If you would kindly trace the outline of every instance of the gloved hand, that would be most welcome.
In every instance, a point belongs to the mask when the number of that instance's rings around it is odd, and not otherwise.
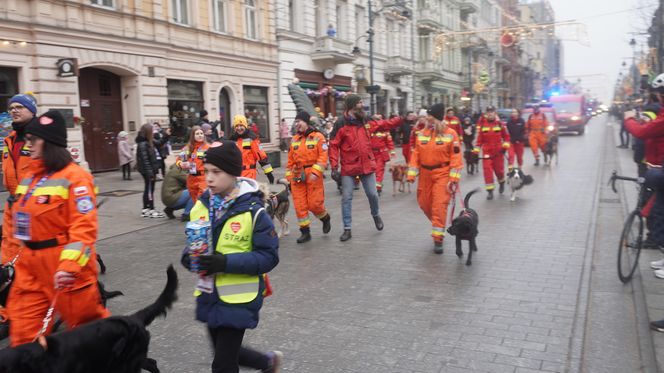
[[[226,256],[222,254],[217,253],[210,255],[203,255],[199,256],[199,273],[208,275],[217,273],[225,271],[226,265]]]
[[[447,185],[448,192],[452,194],[456,193],[458,189],[458,182],[456,181],[449,181]]]
[[[331,172],[331,177],[334,181],[338,183],[339,182],[341,178],[341,174],[340,173],[337,169],[333,169]]]
[[[72,273],[64,271],[57,271],[54,277],[55,287],[57,289],[62,289],[72,287],[75,281],[75,275]]]
[[[270,173],[266,173],[266,177],[267,177],[270,184],[274,184],[274,176],[272,172],[268,172]]]

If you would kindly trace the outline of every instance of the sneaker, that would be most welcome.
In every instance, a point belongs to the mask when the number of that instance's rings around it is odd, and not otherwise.
[[[270,351],[266,353],[270,359],[270,367],[264,370],[262,370],[262,373],[280,373],[283,362],[283,353],[280,351]]]
[[[662,260],[654,261],[650,262],[650,267],[655,270],[663,269],[664,267],[664,259],[660,259]]]
[[[145,218],[150,217],[151,211],[150,209],[142,209],[141,216]]]
[[[150,210],[150,218],[163,218],[165,217],[164,213],[160,212],[156,210]]]
[[[662,279],[664,279],[664,269],[657,269],[659,270],[655,270],[654,273],[655,277]]]

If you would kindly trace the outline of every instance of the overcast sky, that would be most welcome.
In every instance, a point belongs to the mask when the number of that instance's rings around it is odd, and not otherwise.
[[[608,102],[612,97],[612,92],[624,57],[631,57],[633,53],[628,41],[635,36],[638,43],[637,50],[640,50],[642,43],[646,49],[646,36],[629,34],[635,32],[644,32],[647,28],[646,21],[656,8],[657,0],[549,0],[556,14],[557,21],[570,20],[576,20],[586,25],[587,34],[591,46],[585,46],[578,42],[572,41],[564,41],[564,73],[568,80],[576,80],[578,75],[603,74],[603,76],[595,76],[581,77],[584,88],[588,88],[604,102]],[[569,30],[564,30],[564,35],[570,35]]]

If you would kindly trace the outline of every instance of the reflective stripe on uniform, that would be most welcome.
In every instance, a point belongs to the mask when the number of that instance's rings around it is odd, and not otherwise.
[[[417,176],[418,170],[418,169],[413,167],[409,167],[408,171],[407,172],[407,176]]]
[[[491,190],[495,189],[495,185],[493,184],[487,184],[485,187],[486,190]]]
[[[301,227],[305,227],[310,225],[311,223],[310,219],[307,217],[303,218],[298,218],[298,225]]]
[[[238,294],[248,293],[252,293],[258,290],[258,283],[241,283],[243,284],[225,285],[218,289],[219,296],[230,296]]]
[[[263,171],[265,174],[273,172],[273,168],[272,168],[271,164],[268,163],[268,164],[262,166]]]
[[[324,167],[318,164],[315,164],[311,167],[314,169],[321,172],[321,174],[324,170]]]
[[[292,172],[291,170],[287,170],[285,174],[285,177],[289,177],[292,176]]]
[[[60,255],[60,260],[67,260],[76,261],[80,266],[84,266],[88,263],[91,252],[89,247],[83,252],[82,250],[84,246],[82,242],[74,242],[66,245],[62,251]]]
[[[461,171],[457,169],[451,169],[449,174],[450,178],[455,178],[457,179],[461,177]]]
[[[443,237],[445,234],[445,228],[436,227],[432,227],[432,229],[431,234],[434,236]]]

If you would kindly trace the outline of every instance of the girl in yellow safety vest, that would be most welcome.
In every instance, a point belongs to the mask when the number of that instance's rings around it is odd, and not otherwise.
[[[198,257],[198,272],[200,276],[195,293],[197,298],[196,319],[207,324],[215,352],[212,368],[213,373],[238,373],[239,365],[246,366],[266,372],[279,372],[282,354],[276,350],[264,354],[241,346],[245,330],[254,328],[258,325],[259,313],[266,291],[266,274],[278,264],[278,239],[272,221],[264,209],[264,196],[255,180],[241,177],[242,169],[242,155],[235,142],[223,141],[212,144],[205,154],[204,165],[208,189],[200,197],[190,212],[191,221],[203,220],[210,221],[213,253]],[[190,258],[186,249],[182,259],[183,266],[191,268]]]

